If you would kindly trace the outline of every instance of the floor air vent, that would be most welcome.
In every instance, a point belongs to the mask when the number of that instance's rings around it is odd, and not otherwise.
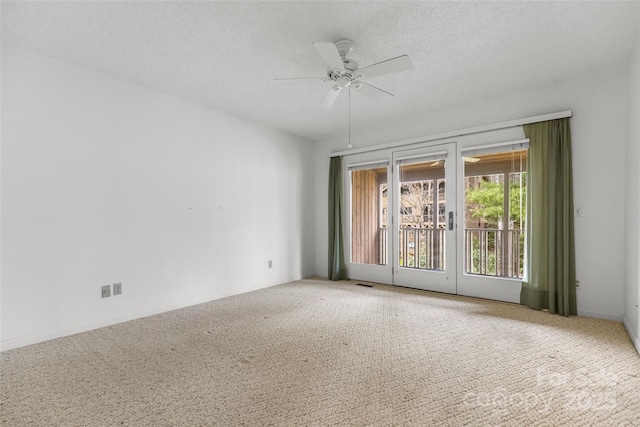
[[[373,285],[358,283],[355,285],[360,286],[371,288],[373,287]]]

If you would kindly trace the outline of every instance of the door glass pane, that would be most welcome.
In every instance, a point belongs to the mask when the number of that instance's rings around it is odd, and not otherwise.
[[[515,278],[522,278],[524,265],[524,253],[526,198],[526,150],[519,150],[468,157],[464,157],[465,183],[465,193],[464,262],[466,274]]]
[[[446,222],[445,189],[445,160],[437,160],[403,165],[399,165],[399,219],[398,230],[399,234],[398,255],[398,263],[399,267],[429,270],[446,270],[445,241]]]
[[[387,167],[356,170],[350,171],[351,183],[351,263],[384,265],[388,264],[387,257],[388,225],[388,198]]]

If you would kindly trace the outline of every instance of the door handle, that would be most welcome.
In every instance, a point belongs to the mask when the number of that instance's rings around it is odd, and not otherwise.
[[[454,226],[454,214],[451,210],[448,214],[448,227],[449,231],[452,231]]]

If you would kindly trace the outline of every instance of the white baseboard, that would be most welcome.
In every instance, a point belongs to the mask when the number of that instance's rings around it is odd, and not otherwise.
[[[615,315],[607,313],[596,312],[592,311],[588,311],[578,309],[578,316],[588,317],[614,321],[621,322],[622,322],[622,315]]]
[[[640,355],[640,340],[638,336],[634,334],[629,325],[626,318],[624,316],[623,318],[623,322],[622,322],[625,328],[627,333],[636,349],[636,350]]]
[[[280,283],[274,283],[254,287],[241,289],[215,294],[192,300],[178,302],[155,309],[103,321],[60,330],[2,341],[0,341],[0,352],[18,348],[68,336],[118,324],[187,307],[253,291],[278,285]]]

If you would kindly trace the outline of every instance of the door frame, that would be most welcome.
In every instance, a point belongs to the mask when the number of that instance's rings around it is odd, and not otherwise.
[[[456,148],[455,153],[456,174],[455,179],[455,230],[456,234],[455,279],[455,294],[518,303],[522,280],[472,275],[463,273],[464,247],[464,232],[457,232],[464,229],[464,166],[462,152],[470,147],[484,144],[488,146],[504,144],[504,141],[514,141],[524,138],[524,132],[519,125],[453,137],[436,141],[411,143],[410,145],[400,145],[353,154],[344,154],[343,159],[344,193],[345,209],[343,214],[345,219],[345,250],[347,254],[347,269],[349,277],[374,282],[400,286],[395,279],[396,256],[385,266],[351,263],[351,182],[348,165],[384,159],[388,160],[387,175],[393,184],[388,187],[389,197],[395,200],[394,186],[397,179],[391,172],[393,166],[393,153],[412,150],[429,149],[454,142]],[[396,247],[392,239],[387,239],[387,253],[393,255]],[[397,221],[397,213],[393,212],[393,221]]]

